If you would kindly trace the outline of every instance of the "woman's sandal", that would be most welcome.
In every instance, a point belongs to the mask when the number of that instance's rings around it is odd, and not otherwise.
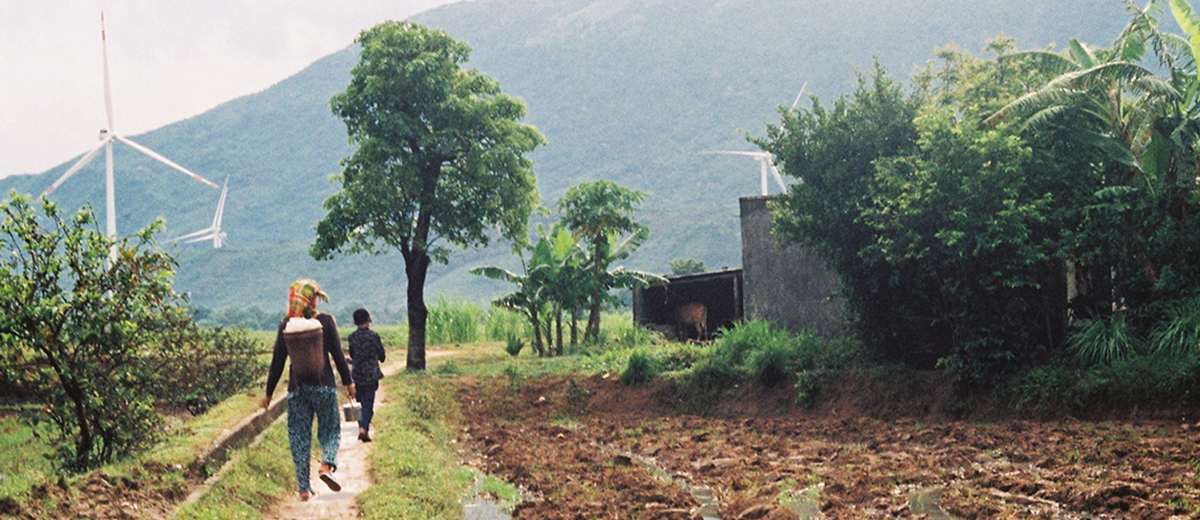
[[[301,492],[297,495],[300,501],[308,501],[312,499],[316,498],[317,494],[314,490],[309,492]]]
[[[319,479],[327,485],[332,491],[337,492],[341,492],[341,485],[334,478],[330,472],[323,472],[319,472]]]

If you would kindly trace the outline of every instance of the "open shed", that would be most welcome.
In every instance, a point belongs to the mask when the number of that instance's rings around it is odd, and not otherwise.
[[[679,339],[675,315],[677,309],[689,303],[700,303],[706,308],[706,334],[701,340],[709,340],[717,329],[730,327],[744,316],[742,269],[727,269],[723,271],[666,278],[668,283],[655,285],[644,289],[635,289],[633,296],[633,312],[636,323],[663,332],[668,338]]]

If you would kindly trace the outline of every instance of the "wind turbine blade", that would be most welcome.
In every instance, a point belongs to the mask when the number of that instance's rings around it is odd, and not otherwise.
[[[703,154],[715,154],[736,155],[740,155],[753,157],[757,158],[764,157],[768,157],[771,155],[767,152],[757,151],[710,151],[708,152],[700,152]]]
[[[807,85],[807,80],[802,86],[802,87],[791,107],[794,110],[798,104],[801,99],[805,89]]]
[[[114,126],[114,122],[109,75],[109,67],[107,58],[106,35],[104,27],[104,16],[102,11],[101,13],[102,37],[103,67],[104,81],[104,92],[106,113],[109,133],[111,134],[115,133]]]
[[[86,154],[72,166],[49,187],[42,193],[43,197],[50,194],[62,184],[71,176],[76,173],[100,152],[111,139],[106,137],[98,146]]]
[[[204,236],[213,232],[215,230],[211,227],[183,235],[175,238],[169,241],[171,242],[186,241],[190,243],[193,238]]]
[[[228,176],[223,184],[221,196],[220,196],[212,227],[216,229],[220,228],[222,218],[228,191]]]
[[[776,182],[782,190],[786,193],[788,189],[783,180],[781,176],[777,167],[771,162],[770,169],[771,167],[771,172]]]
[[[185,241],[185,243],[195,243],[205,241],[214,238],[215,234],[210,230],[204,235],[195,237]]]
[[[135,142],[127,138],[113,134],[114,138],[128,145],[138,151],[162,163],[190,176],[196,180],[204,183],[216,189],[220,189],[220,186],[179,165],[154,151]]]

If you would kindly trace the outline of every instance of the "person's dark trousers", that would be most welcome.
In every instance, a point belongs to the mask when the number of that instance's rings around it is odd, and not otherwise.
[[[367,383],[360,385],[356,384],[356,399],[361,405],[359,424],[360,429],[369,433],[370,429],[370,424],[373,416],[375,396],[379,386],[378,381],[371,383]]]

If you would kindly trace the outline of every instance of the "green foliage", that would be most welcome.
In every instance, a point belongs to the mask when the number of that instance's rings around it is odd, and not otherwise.
[[[812,406],[815,402],[820,390],[820,382],[816,373],[809,370],[803,370],[797,373],[797,381],[795,385],[796,393],[795,402],[807,408]]]
[[[1163,318],[1155,326],[1150,336],[1149,343],[1149,350],[1157,355],[1175,356],[1200,354],[1200,297],[1193,297],[1185,300],[1167,302]]]
[[[656,363],[653,357],[641,350],[635,350],[630,356],[626,367],[624,371],[621,375],[621,381],[628,385],[638,385],[648,381],[656,375],[657,371]]]
[[[633,216],[641,202],[649,196],[645,193],[622,187],[611,181],[585,181],[569,188],[556,204],[557,209],[563,214],[562,224],[574,233],[576,238],[588,244],[587,270],[592,276],[589,315],[585,338],[592,340],[598,339],[603,296],[611,288],[620,286],[608,272],[607,267],[619,255],[618,248],[614,246],[618,237],[624,234],[630,234],[629,240],[636,241],[632,246],[635,250],[648,236],[648,228],[633,220]]]
[[[1168,355],[1134,354],[1108,363],[1089,365],[1081,365],[1075,357],[1061,356],[1042,366],[1036,367],[1009,378],[998,388],[1003,403],[1014,409],[1034,416],[1047,417],[1073,416],[1084,417],[1097,411],[1110,411],[1116,409],[1137,409],[1152,405],[1163,407],[1178,407],[1194,405],[1197,397],[1194,389],[1200,381],[1200,359],[1194,355],[1172,356]]]
[[[795,364],[796,351],[794,342],[770,342],[753,351],[747,358],[747,366],[751,377],[763,386],[769,388],[774,387],[782,382],[791,374]]]
[[[513,337],[530,337],[531,333],[528,323],[520,314],[509,309],[493,306],[488,311],[484,323],[483,338],[492,341],[505,341]]]
[[[706,268],[702,260],[691,259],[678,259],[669,261],[668,265],[672,276],[679,276],[706,273]]]
[[[505,350],[506,353],[514,358],[518,356],[520,352],[525,346],[525,342],[521,340],[515,335],[510,335],[506,341]]]
[[[358,146],[352,155],[343,161],[344,171],[337,177],[342,189],[325,201],[326,215],[317,225],[317,239],[309,251],[315,259],[328,259],[335,253],[377,253],[395,249],[403,256],[408,286],[409,368],[423,369],[426,325],[424,289],[429,263],[448,261],[449,249],[438,242],[459,247],[487,246],[495,234],[520,243],[538,199],[531,161],[524,156],[546,141],[534,127],[519,123],[526,110],[522,101],[502,94],[497,81],[475,70],[462,69],[471,49],[442,31],[429,29],[417,23],[390,21],[363,31],[355,41],[361,46],[359,63],[352,69],[350,85],[330,100],[332,111],[345,122],[351,143]]]
[[[50,422],[57,432],[55,461],[68,470],[85,470],[147,446],[155,440],[162,418],[153,407],[153,395],[146,389],[157,375],[144,370],[144,362],[156,354],[164,337],[189,326],[188,313],[172,289],[173,259],[152,246],[161,222],[115,242],[102,233],[92,213],[85,209],[66,219],[54,203],[44,202],[39,211],[27,197],[15,195],[0,206],[4,218],[0,226],[0,250],[11,252],[0,258],[0,361],[8,377],[33,390],[44,408],[25,415],[36,426]]]
[[[754,352],[766,349],[786,349],[792,340],[787,330],[781,328],[769,321],[749,320],[739,323],[731,329],[723,329],[716,343],[716,350],[733,366],[743,365]]]
[[[1082,361],[1091,364],[1104,364],[1127,358],[1141,352],[1141,342],[1130,329],[1124,314],[1114,314],[1109,316],[1098,316],[1088,320],[1083,320],[1072,329],[1067,341],[1069,350]]]
[[[195,308],[193,318],[199,326],[208,328],[227,327],[241,327],[254,330],[267,331],[274,331],[278,328],[283,312],[268,312],[255,305],[246,307],[238,306],[232,306],[214,310],[203,308]]]
[[[439,295],[437,302],[428,308],[428,316],[426,326],[427,342],[434,345],[443,344],[477,343],[481,338],[481,329],[486,319],[485,312],[473,303],[460,300],[448,300],[443,296]]]
[[[259,379],[265,371],[265,361],[257,356],[262,349],[261,345],[250,337],[245,329],[205,329],[194,326],[164,330],[159,350],[154,354],[143,358],[143,372],[153,375],[147,383],[146,389],[158,400],[177,407],[186,407],[194,416],[207,411],[210,407],[243,390]]]

